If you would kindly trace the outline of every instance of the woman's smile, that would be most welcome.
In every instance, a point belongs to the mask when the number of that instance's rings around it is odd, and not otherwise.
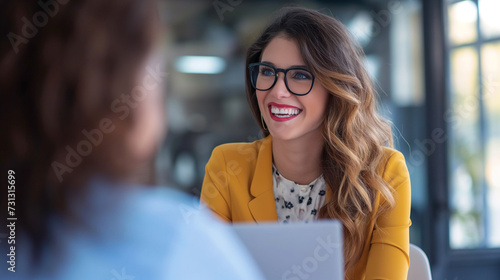
[[[302,111],[301,109],[294,106],[287,105],[283,104],[278,104],[274,102],[270,102],[268,105],[270,115],[273,120],[282,122],[283,121],[287,121],[293,119],[299,115]]]

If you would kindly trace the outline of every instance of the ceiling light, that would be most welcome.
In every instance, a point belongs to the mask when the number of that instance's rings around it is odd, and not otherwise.
[[[214,56],[180,56],[175,62],[175,66],[176,70],[183,73],[206,74],[216,74],[220,73],[224,71],[226,67],[226,63],[224,59],[220,57]]]

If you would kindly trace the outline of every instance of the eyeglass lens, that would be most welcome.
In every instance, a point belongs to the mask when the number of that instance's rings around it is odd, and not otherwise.
[[[313,82],[313,75],[308,71],[304,69],[296,68],[290,68],[285,70],[286,74],[285,78],[285,82],[289,91],[294,94],[302,95],[306,94],[311,90]],[[269,89],[273,87],[278,77],[276,68],[267,65],[261,64],[250,66],[251,79],[253,86],[258,90],[264,91]]]

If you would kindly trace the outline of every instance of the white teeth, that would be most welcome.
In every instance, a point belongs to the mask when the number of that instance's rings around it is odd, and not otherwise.
[[[300,110],[299,109],[289,108],[280,108],[282,109],[272,106],[271,107],[271,113],[272,113],[278,117],[287,117],[299,114],[300,112]]]

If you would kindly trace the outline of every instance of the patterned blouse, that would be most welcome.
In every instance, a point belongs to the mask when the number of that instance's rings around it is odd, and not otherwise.
[[[308,185],[300,185],[283,177],[273,165],[273,187],[279,223],[297,222],[298,221],[306,222],[316,220],[318,216],[320,207],[324,204],[326,196],[326,183],[322,174]]]

